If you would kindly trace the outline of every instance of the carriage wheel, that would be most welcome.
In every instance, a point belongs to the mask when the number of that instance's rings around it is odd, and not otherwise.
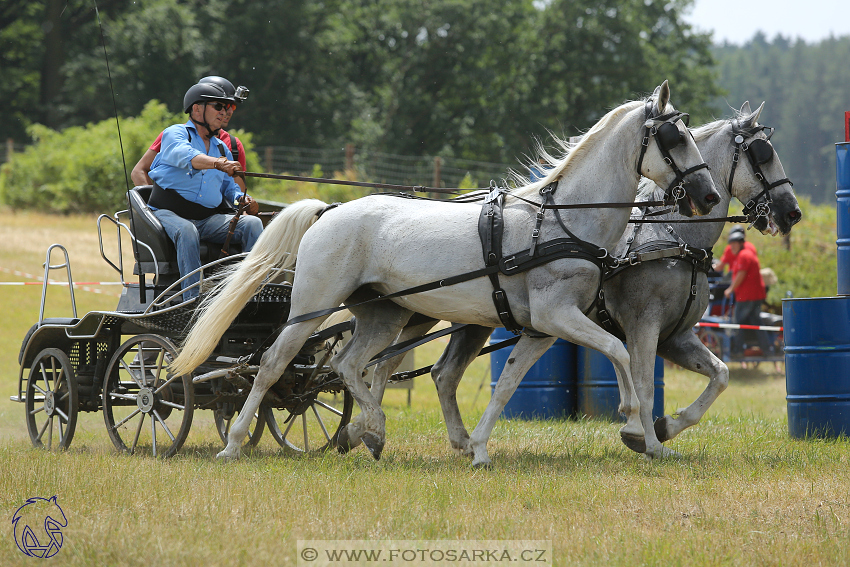
[[[117,450],[134,454],[140,452],[154,456],[171,457],[178,451],[188,436],[194,409],[194,396],[191,375],[173,376],[166,369],[176,357],[178,349],[167,339],[157,335],[138,335],[124,342],[114,354],[108,366],[103,388],[103,415],[109,435]]]
[[[78,394],[75,374],[68,356],[61,350],[54,348],[48,348],[41,351],[33,361],[27,383],[25,408],[27,427],[32,442],[35,447],[49,449],[68,449],[75,431],[78,409]],[[54,440],[54,429],[58,434],[58,438]]]
[[[229,403],[218,404],[218,406],[214,412],[214,417],[216,428],[221,439],[226,445],[229,432],[232,424],[239,415],[240,410],[235,408],[233,404]],[[256,447],[260,440],[265,429],[266,419],[263,408],[259,408],[255,414],[250,425],[247,439],[242,447]]]
[[[354,399],[346,389],[337,394],[321,392],[312,402],[304,404],[293,412],[285,409],[277,409],[266,406],[261,406],[271,434],[281,446],[299,452],[322,451],[336,446],[339,431],[350,422]]]

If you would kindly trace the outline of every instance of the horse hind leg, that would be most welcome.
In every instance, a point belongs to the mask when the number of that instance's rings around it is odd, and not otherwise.
[[[271,346],[262,356],[260,367],[248,396],[238,417],[233,424],[228,435],[228,440],[226,448],[217,454],[217,458],[227,461],[238,459],[241,455],[241,447],[249,429],[251,420],[255,414],[267,391],[281,376],[290,362],[297,354],[307,339],[321,323],[322,317],[293,325],[283,330]]]
[[[728,387],[729,375],[728,367],[709,350],[701,341],[698,336],[689,329],[667,340],[658,350],[658,354],[666,359],[687,369],[710,378],[706,388],[693,403],[679,411],[676,419],[667,414],[655,421],[654,430],[659,440],[663,442],[674,438],[685,429],[697,424],[723,391]]]
[[[486,448],[493,428],[508,401],[515,391],[522,378],[534,364],[556,340],[554,337],[536,338],[523,335],[520,340],[511,352],[510,356],[502,372],[486,409],[470,437],[469,446],[473,454],[473,467],[481,467],[488,468],[492,465]]]
[[[473,325],[468,325],[452,335],[449,345],[432,368],[431,375],[437,390],[451,446],[459,455],[472,456],[473,451],[469,444],[470,437],[463,423],[457,400],[457,388],[466,370],[479,354],[493,330],[492,328]]]
[[[386,441],[385,424],[385,415],[379,403],[366,386],[363,380],[366,365],[372,357],[393,343],[412,314],[409,310],[389,302],[383,302],[353,310],[356,318],[355,330],[351,340],[340,353],[331,360],[330,365],[341,377],[343,382],[358,404],[364,417],[357,421],[349,424],[340,434],[338,442],[344,453],[361,440],[376,460],[379,460]]]
[[[383,396],[390,377],[401,364],[405,358],[402,354],[379,363],[375,365],[370,392],[380,405],[382,402]],[[365,430],[364,424],[365,414],[361,413],[354,418],[349,426],[351,433],[347,429],[343,430],[342,441],[338,445],[339,453],[346,453],[360,444],[362,435]],[[426,334],[438,321],[433,319],[425,323],[409,327],[405,327],[394,342],[399,343]]]

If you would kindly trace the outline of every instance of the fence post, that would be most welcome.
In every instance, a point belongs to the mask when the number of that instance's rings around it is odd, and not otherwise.
[[[348,142],[345,146],[345,172],[347,176],[352,175],[348,172],[353,172],[354,168],[354,160],[355,146]]]
[[[434,160],[433,187],[441,187],[441,158],[437,155]]]
[[[7,138],[6,145],[6,162],[10,162],[12,155],[14,151],[14,143],[12,138]]]
[[[268,145],[265,149],[265,169],[267,173],[274,173],[273,164],[273,147]]]

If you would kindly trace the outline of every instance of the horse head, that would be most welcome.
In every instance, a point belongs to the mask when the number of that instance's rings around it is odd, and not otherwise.
[[[751,110],[749,102],[745,102],[738,113],[738,118],[731,121],[732,141],[735,151],[732,163],[729,168],[729,189],[745,206],[744,213],[755,217],[754,228],[765,234],[788,234],[793,226],[802,219],[802,215],[791,182],[787,177],[778,156],[769,140],[773,133],[773,129],[757,123],[764,106],[764,101],[755,111]]]
[[[707,214],[721,200],[708,169],[693,138],[687,128],[688,115],[675,109],[670,102],[670,88],[666,79],[645,102],[644,113],[644,131],[640,156],[637,168],[639,174],[651,179],[662,188],[667,188],[665,195],[666,199],[675,198],[679,206],[680,213],[686,216]]]

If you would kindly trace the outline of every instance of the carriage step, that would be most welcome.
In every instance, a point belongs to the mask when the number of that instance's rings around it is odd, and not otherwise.
[[[24,396],[18,397],[20,396],[10,396],[10,401],[14,402],[18,402],[22,403],[26,401],[26,397]]]

